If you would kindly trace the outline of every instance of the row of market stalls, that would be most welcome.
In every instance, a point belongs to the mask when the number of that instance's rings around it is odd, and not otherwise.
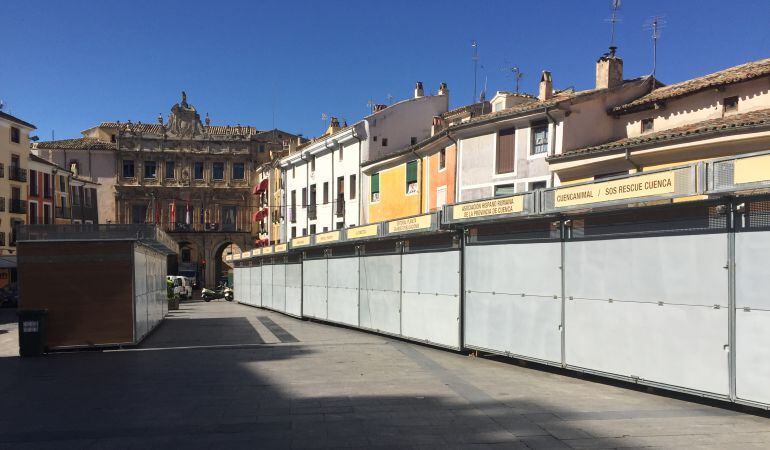
[[[457,350],[474,349],[658,387],[768,408],[770,399],[770,297],[766,296],[770,267],[764,262],[770,248],[770,154],[753,154],[491,199],[447,206],[440,212],[297,238],[290,243],[266,247],[234,256],[235,300],[298,317],[336,323]]]

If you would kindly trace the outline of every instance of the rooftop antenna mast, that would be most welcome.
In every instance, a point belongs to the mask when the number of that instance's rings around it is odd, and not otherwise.
[[[511,66],[507,63],[501,70],[506,74],[506,76],[510,75],[514,78],[515,86],[515,92],[518,93],[520,92],[520,82],[524,75],[520,70],[518,66]]]
[[[389,93],[386,97],[389,105],[392,105],[393,103],[394,96]]]
[[[370,98],[367,102],[367,106],[369,110],[369,112],[372,112],[375,105],[375,102],[371,99]]]
[[[610,19],[608,19],[611,24],[611,29],[610,50],[616,49],[615,37],[616,33],[615,32],[616,24],[620,21],[619,12],[621,5],[621,0],[612,0],[611,5],[611,15]]]
[[[654,79],[656,74],[657,62],[657,42],[661,35],[661,32],[665,25],[665,21],[663,16],[653,16],[646,22],[645,27],[646,29],[651,30],[652,35],[653,47],[653,57],[652,72],[651,74]]]
[[[472,57],[474,72],[474,83],[473,90],[472,103],[476,103],[477,81],[478,58],[478,44],[476,40],[473,40],[471,44],[472,49]]]

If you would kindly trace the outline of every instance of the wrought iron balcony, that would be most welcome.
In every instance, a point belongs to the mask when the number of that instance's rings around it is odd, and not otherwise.
[[[27,204],[26,200],[18,199],[10,199],[9,204],[9,212],[17,214],[25,214],[27,211]]]
[[[71,213],[69,207],[64,207],[58,206],[56,207],[55,208],[55,217],[58,218],[67,219],[71,218]]]
[[[9,168],[9,179],[14,181],[25,182],[27,181],[27,170],[19,167],[11,166]]]

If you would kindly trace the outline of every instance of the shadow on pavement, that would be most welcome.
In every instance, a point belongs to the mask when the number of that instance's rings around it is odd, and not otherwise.
[[[584,439],[587,444],[614,444],[593,439],[591,431],[571,426],[553,406],[521,400],[502,403],[420,352],[412,344],[396,343],[394,367],[371,375],[371,382],[362,382],[357,372],[364,350],[304,343],[217,348],[229,344],[259,344],[265,342],[245,317],[167,319],[137,350],[56,354],[33,359],[5,358],[0,360],[0,390],[7,415],[0,423],[0,447],[21,448],[93,446],[97,448],[162,446],[166,447],[285,448],[395,447],[448,448],[495,444],[508,448],[564,448],[563,439]],[[445,390],[448,395],[426,395],[409,384],[414,377],[426,377],[433,390]],[[507,388],[525,391],[527,386],[511,386]],[[253,309],[243,308],[243,314],[253,314]],[[397,386],[402,394],[390,394]],[[622,445],[634,445],[627,437]],[[339,391],[337,395],[328,395],[330,389]],[[317,393],[307,391],[315,384]]]

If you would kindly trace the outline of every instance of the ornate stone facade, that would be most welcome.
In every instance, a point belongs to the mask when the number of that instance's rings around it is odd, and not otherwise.
[[[298,139],[294,135],[278,130],[260,131],[251,126],[212,126],[207,115],[203,122],[195,107],[188,103],[184,91],[181,101],[172,107],[167,122],[160,116],[156,123],[106,122],[83,132],[83,149],[72,149],[72,140],[67,141],[67,150],[57,152],[57,141],[38,144],[38,148],[49,149],[49,159],[86,158],[75,150],[88,151],[89,170],[92,151],[89,145],[99,145],[95,152],[113,154],[112,163],[88,173],[80,162],[81,174],[92,177],[103,185],[110,183],[114,201],[99,212],[101,222],[126,223],[158,223],[180,243],[179,272],[197,271],[199,280],[208,286],[213,285],[221,275],[221,252],[229,243],[244,248],[253,247],[258,231],[254,225],[254,213],[258,210],[257,199],[252,193],[257,180],[255,169],[274,157],[283,155],[290,141]],[[96,171],[109,171],[109,176]]]

